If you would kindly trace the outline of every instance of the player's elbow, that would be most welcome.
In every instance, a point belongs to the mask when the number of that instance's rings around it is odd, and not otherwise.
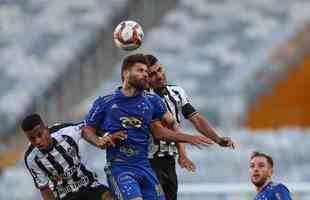
[[[82,136],[85,137],[89,136],[90,135],[95,134],[96,129],[90,126],[86,125],[87,126],[83,127],[82,132]]]
[[[163,134],[160,132],[154,132],[153,135],[154,138],[158,140],[164,140],[165,139],[164,134]]]
[[[163,126],[161,124],[157,122],[158,123],[154,122],[156,123],[153,123],[150,127],[153,137],[158,140],[163,140],[165,138],[165,134],[162,130]]]
[[[163,140],[165,138],[165,134],[160,130],[162,129],[160,129],[154,128],[156,129],[152,129],[151,131],[153,135],[154,138],[158,140]]]

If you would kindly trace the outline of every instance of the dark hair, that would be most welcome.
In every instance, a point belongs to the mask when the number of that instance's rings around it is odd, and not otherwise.
[[[126,70],[130,70],[133,65],[137,63],[141,63],[147,65],[148,67],[148,63],[147,60],[144,55],[145,54],[133,54],[131,55],[130,55],[124,58],[122,65],[121,72],[122,80],[123,82],[123,72]]]
[[[23,131],[28,131],[32,130],[35,126],[39,125],[44,124],[42,119],[41,118],[39,114],[34,113],[34,114],[29,115],[27,116],[22,120],[21,127]]]
[[[148,65],[149,67],[153,65],[158,62],[158,60],[154,55],[148,54],[146,55],[145,56],[148,62]]]
[[[262,157],[266,158],[267,162],[269,163],[272,168],[273,168],[274,164],[272,157],[264,153],[256,151],[254,151],[251,156],[250,158],[251,160],[256,157]]]

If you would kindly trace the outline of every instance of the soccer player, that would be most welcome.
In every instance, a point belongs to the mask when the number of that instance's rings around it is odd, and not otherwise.
[[[268,155],[264,153],[259,152],[255,152],[251,155],[250,160],[250,169],[249,169],[251,181],[254,185],[256,188],[257,193],[255,198],[253,199],[256,200],[292,200],[290,193],[288,189],[284,184],[272,182],[273,166],[273,159]]]
[[[39,189],[44,200],[112,200],[114,199],[107,187],[98,182],[95,174],[87,169],[81,160],[79,152],[78,142],[82,136],[82,124],[63,124],[55,126],[49,129],[38,114],[31,114],[22,121],[21,127],[30,142],[30,144],[24,156],[26,166],[33,178],[36,187]],[[114,144],[114,140],[126,138],[122,133],[117,133],[113,138],[109,136],[98,138],[93,143],[102,148],[108,145]]]
[[[209,138],[222,147],[228,147],[235,148],[235,143],[228,137],[220,137],[207,121],[193,106],[190,102],[185,91],[182,87],[174,85],[168,85],[166,75],[163,67],[155,56],[151,55],[145,55],[148,61],[149,77],[149,85],[152,90],[162,98],[168,109],[173,115],[177,122],[181,123],[181,112],[185,119],[189,120],[191,123],[200,133]],[[184,146],[183,144],[158,140],[154,140],[151,145],[151,150],[149,156],[150,162],[158,177],[162,186],[167,199],[170,200],[176,200],[177,198],[178,183],[175,164],[175,157],[178,152],[178,162],[181,167],[194,172],[196,169],[195,165],[187,158]]]
[[[122,83],[122,87],[118,88],[113,94],[101,97],[96,100],[86,117],[84,132],[92,137],[98,129],[104,130],[107,134],[113,135],[115,131],[124,131],[128,136],[127,140],[118,141],[115,147],[107,147],[107,159],[108,163],[105,169],[110,187],[113,191],[116,197],[121,200],[164,200],[165,198],[158,180],[148,160],[148,140],[150,136],[150,129],[156,138],[189,143],[196,145],[202,145],[207,144],[208,140],[202,136],[194,136],[172,131],[166,128],[162,124],[161,120],[169,127],[176,126],[177,124],[158,95],[152,94],[145,90],[148,84],[148,73],[147,62],[143,54],[134,54],[126,57],[123,61],[121,73]]]

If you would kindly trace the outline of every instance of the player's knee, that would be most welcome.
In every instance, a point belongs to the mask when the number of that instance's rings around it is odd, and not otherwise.
[[[101,197],[101,200],[115,200],[117,199],[113,197],[115,196],[110,192],[108,191],[104,193],[103,193]]]

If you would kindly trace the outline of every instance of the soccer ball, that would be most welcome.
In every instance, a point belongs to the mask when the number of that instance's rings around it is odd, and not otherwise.
[[[117,25],[117,26],[114,31],[114,39],[116,46],[124,50],[128,50],[128,51],[136,49],[142,44],[142,42],[144,35],[142,28],[137,22],[127,20],[129,21],[124,21]]]

